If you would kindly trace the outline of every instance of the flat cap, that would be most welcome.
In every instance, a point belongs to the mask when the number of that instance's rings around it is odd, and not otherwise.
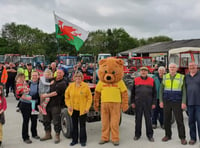
[[[141,67],[140,70],[144,70],[148,71],[148,68],[146,67]]]

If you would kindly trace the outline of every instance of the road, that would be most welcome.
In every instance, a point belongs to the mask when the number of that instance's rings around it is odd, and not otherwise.
[[[3,128],[4,133],[3,134],[3,146],[6,148],[55,148],[53,147],[59,148],[70,147],[69,144],[71,141],[71,139],[66,139],[61,133],[61,142],[55,145],[53,139],[48,141],[42,142],[38,140],[32,139],[33,143],[29,144],[24,143],[21,137],[22,119],[21,113],[16,112],[16,106],[17,102],[11,93],[10,95],[7,100],[8,107],[6,113],[6,123]],[[161,140],[164,135],[164,131],[160,127],[154,130],[154,134],[155,142],[149,142],[146,136],[145,131],[144,118],[143,121],[143,125],[142,134],[141,138],[137,141],[133,141],[134,132],[135,120],[135,116],[130,115],[122,114],[122,123],[120,127],[120,145],[117,147],[124,148],[128,148],[132,147],[139,148],[170,148],[168,147],[175,148],[187,148],[192,147],[189,145],[184,146],[180,144],[180,140],[178,138],[176,123],[172,125],[172,129],[173,135],[171,140],[167,142],[162,142]],[[101,136],[101,122],[96,122],[92,123],[87,123],[87,133],[88,139],[86,147],[91,148],[107,148],[114,147],[111,142],[103,145],[99,145],[98,142]],[[188,126],[187,117],[184,112],[184,121],[185,123],[187,140],[189,140],[189,131]],[[38,121],[38,132],[39,136],[43,136],[44,132],[43,125]],[[199,142],[192,146],[193,148],[199,147]],[[78,145],[72,146],[75,148],[81,148],[80,144],[76,144]],[[55,136],[54,132],[52,135]]]

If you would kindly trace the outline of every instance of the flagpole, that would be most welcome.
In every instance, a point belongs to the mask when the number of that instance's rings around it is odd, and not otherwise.
[[[58,38],[56,38],[56,41],[58,50],[57,51],[59,55],[60,53],[60,48]],[[54,10],[53,12],[54,18],[54,22],[56,19],[56,15]]]

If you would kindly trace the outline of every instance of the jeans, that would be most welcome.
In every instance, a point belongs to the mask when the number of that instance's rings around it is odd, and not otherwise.
[[[163,117],[163,110],[164,109],[160,108],[159,103],[159,99],[157,99],[157,102],[156,107],[157,108],[153,109],[152,124],[155,125],[157,125],[157,118],[159,121],[161,126],[162,126],[164,121],[162,120],[164,120]]]
[[[31,115],[31,104],[29,103],[20,102],[20,106],[19,106],[21,111],[23,120],[22,129],[22,136],[23,140],[25,140],[29,139],[29,133],[28,135],[29,127],[29,121],[31,118],[31,132],[33,137],[37,136],[37,121],[38,115]]]
[[[73,110],[73,113],[71,117],[72,117],[73,128],[72,133],[72,141],[74,142],[78,142],[78,133],[81,133],[80,134],[80,143],[86,143],[87,139],[86,128],[86,120],[87,114],[81,115],[82,116],[78,115],[81,113],[79,111]],[[80,125],[80,132],[79,132],[78,123],[79,121]]]
[[[188,108],[189,122],[190,136],[191,140],[195,140],[195,141],[197,140],[197,136],[196,129],[197,129],[199,137],[200,140],[200,105],[188,105],[187,110]]]

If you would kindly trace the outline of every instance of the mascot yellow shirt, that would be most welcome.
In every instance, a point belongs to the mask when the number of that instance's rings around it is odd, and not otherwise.
[[[123,92],[127,90],[125,83],[124,84],[123,80],[121,80],[118,82],[113,84],[105,83],[101,81],[99,81],[96,87],[95,91],[100,92],[101,94],[101,102],[121,102],[121,92]]]

